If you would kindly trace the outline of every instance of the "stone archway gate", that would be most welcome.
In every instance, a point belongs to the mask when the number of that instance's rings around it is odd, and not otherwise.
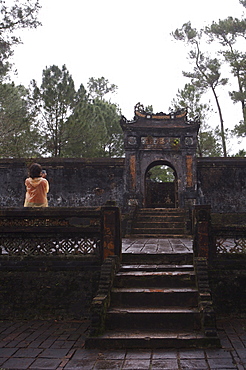
[[[133,121],[128,121],[123,116],[120,123],[124,133],[124,142],[126,157],[125,168],[126,172],[125,181],[125,203],[129,206],[134,206],[145,207],[146,198],[145,179],[147,169],[155,162],[166,164],[168,163],[175,171],[177,175],[177,192],[178,204],[180,208],[188,208],[196,202],[197,194],[196,156],[197,142],[197,137],[199,129],[199,122],[195,121],[192,122],[187,120],[187,110],[184,109],[166,114],[162,112],[154,114],[146,112],[139,102],[135,107],[135,115]]]

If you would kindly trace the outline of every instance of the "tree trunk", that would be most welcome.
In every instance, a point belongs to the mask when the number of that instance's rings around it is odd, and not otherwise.
[[[224,157],[227,157],[226,144],[224,129],[224,123],[223,119],[220,105],[218,99],[217,95],[213,86],[212,85],[212,89],[216,102],[219,113],[220,121],[221,132],[222,144],[223,153]]]

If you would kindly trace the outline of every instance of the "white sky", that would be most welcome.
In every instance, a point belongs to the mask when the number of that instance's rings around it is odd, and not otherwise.
[[[123,115],[128,119],[133,119],[135,103],[141,102],[144,106],[153,105],[154,112],[163,111],[168,113],[171,101],[176,95],[178,89],[182,89],[189,79],[182,77],[182,70],[190,70],[187,58],[188,49],[180,42],[174,41],[170,33],[181,26],[186,22],[191,21],[192,26],[200,29],[205,25],[231,16],[240,18],[245,10],[238,0],[154,0],[150,1],[144,0],[40,0],[42,8],[39,14],[39,19],[43,25],[35,30],[25,30],[20,33],[23,44],[16,47],[13,60],[19,76],[14,81],[28,86],[30,81],[35,78],[40,84],[43,69],[54,64],[60,67],[65,64],[72,75],[77,89],[82,82],[85,88],[90,77],[98,78],[102,76],[118,86],[118,93],[111,98],[112,102],[118,103]],[[240,107],[233,105],[227,94],[221,93],[223,97],[222,107],[228,110],[225,119],[225,127],[232,129],[241,117]],[[215,122],[207,122],[213,126],[219,125],[219,117],[211,118]],[[234,117],[236,111],[237,117]]]

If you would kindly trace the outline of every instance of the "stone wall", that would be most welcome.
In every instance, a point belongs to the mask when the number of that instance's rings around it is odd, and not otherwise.
[[[16,257],[0,256],[0,315],[1,319],[30,319],[34,318],[47,319],[78,319],[89,318],[91,302],[97,291],[100,274],[101,262],[94,258],[86,256],[56,257]]]
[[[246,158],[199,158],[197,162],[198,187],[199,201],[200,204],[210,204],[212,212],[224,213],[225,212],[246,212]]]
[[[115,200],[120,207],[123,207],[124,184],[124,159],[113,159],[107,158],[90,160],[90,159],[43,158],[34,160],[14,159],[0,159],[0,206],[16,207],[20,207],[24,204],[25,190],[24,182],[28,172],[28,166],[34,161],[40,163],[47,172],[47,179],[50,185],[50,190],[48,197],[50,206],[97,206],[105,204],[107,200]]]
[[[216,311],[217,315],[229,314],[233,313],[238,314],[246,314],[246,256],[243,254],[224,254],[218,256],[209,267],[210,287],[212,291],[213,304]]]
[[[44,158],[35,160],[40,163],[46,169],[48,174],[47,178],[50,184],[50,192],[48,196],[50,206],[97,206],[105,204],[107,200],[115,200],[121,208],[126,207],[125,200],[125,161],[123,158],[119,159],[108,158],[96,159],[85,159]],[[198,189],[198,204],[211,204],[212,212],[246,212],[246,158],[198,158],[197,163]],[[15,159],[0,159],[0,206],[17,207],[21,207],[24,201],[25,191],[24,181],[27,176],[27,168],[34,160]]]

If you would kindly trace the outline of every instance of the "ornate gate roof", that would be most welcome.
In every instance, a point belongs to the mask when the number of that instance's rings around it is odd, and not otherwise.
[[[193,121],[188,121],[187,116],[187,110],[186,108],[178,110],[179,111],[173,112],[173,111],[167,114],[162,112],[154,113],[146,112],[142,104],[139,103],[135,105],[134,111],[135,115],[133,120],[129,121],[122,115],[121,122],[122,130],[129,129],[131,125],[135,128],[139,127],[144,128],[150,127],[161,128],[167,127],[168,128],[187,128],[191,126],[194,130],[194,125],[198,130],[199,126],[199,121],[198,117]]]

